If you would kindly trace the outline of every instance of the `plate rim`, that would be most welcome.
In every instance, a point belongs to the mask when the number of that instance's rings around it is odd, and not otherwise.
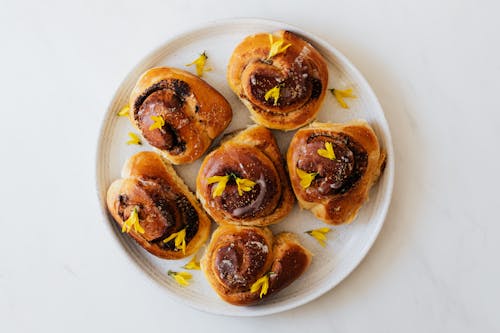
[[[166,39],[144,55],[122,79],[112,96],[100,120],[99,133],[96,144],[95,155],[95,180],[96,190],[101,216],[105,221],[107,228],[117,242],[127,255],[126,255],[135,268],[148,276],[152,280],[161,285],[155,276],[129,250],[123,238],[119,236],[111,222],[111,218],[106,206],[105,199],[101,194],[101,184],[100,177],[101,173],[100,160],[104,149],[102,143],[105,138],[105,127],[115,101],[119,97],[120,87],[133,76],[137,76],[138,69],[153,55],[174,42],[207,29],[212,29],[218,26],[245,24],[263,25],[274,26],[278,29],[284,29],[296,32],[335,55],[342,63],[343,67],[347,66],[349,70],[364,87],[374,105],[380,112],[381,120],[378,124],[384,137],[384,148],[386,152],[386,165],[383,176],[388,178],[386,187],[381,204],[377,207],[379,223],[374,228],[362,249],[352,262],[351,267],[343,271],[341,275],[335,280],[328,280],[310,292],[303,298],[285,303],[277,303],[264,308],[257,306],[251,307],[251,311],[243,311],[250,309],[246,307],[235,307],[241,311],[229,313],[205,308],[163,288],[172,299],[200,311],[211,314],[235,317],[253,317],[270,315],[290,310],[313,301],[336,287],[350,275],[362,262],[374,244],[385,222],[392,199],[395,169],[394,151],[391,133],[383,108],[369,83],[359,70],[352,64],[350,60],[332,45],[317,35],[294,25],[277,20],[251,17],[237,17],[212,20],[190,25]]]

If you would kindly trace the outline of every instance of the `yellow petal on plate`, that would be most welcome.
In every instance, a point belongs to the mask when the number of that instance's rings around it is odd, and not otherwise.
[[[349,107],[345,101],[344,102],[344,98],[356,98],[356,97],[353,93],[353,89],[349,88],[349,89],[342,90],[336,89],[330,89],[330,91],[334,96],[337,101],[341,106],[343,108],[344,108],[348,109]]]
[[[200,55],[200,56],[191,63],[187,64],[186,66],[196,65],[196,71],[198,76],[201,77],[203,76],[203,73],[212,70],[209,68],[205,68],[208,57],[205,51]]]
[[[196,256],[193,256],[191,260],[185,265],[182,267],[189,270],[200,270],[200,265],[198,261],[196,261]]]
[[[131,106],[127,105],[125,106],[121,109],[120,110],[117,114],[119,116],[127,116],[129,115],[130,107]]]
[[[141,145],[142,143],[138,135],[132,132],[129,132],[128,134],[130,138],[129,142],[128,140],[127,143],[129,145]]]
[[[188,282],[192,277],[192,275],[190,273],[186,272],[178,272],[168,270],[168,275],[174,278],[174,279],[179,285],[184,286],[184,287],[189,285],[189,282]]]
[[[305,232],[314,238],[319,242],[321,246],[325,247],[327,239],[326,234],[330,232],[331,230],[332,229],[325,227],[307,231]]]

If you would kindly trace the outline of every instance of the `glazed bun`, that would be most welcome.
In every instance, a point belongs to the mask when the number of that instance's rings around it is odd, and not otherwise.
[[[177,174],[171,165],[154,152],[141,152],[132,156],[124,166],[121,179],[114,181],[109,188],[107,194],[107,205],[109,211],[118,225],[122,228],[122,232],[126,232],[140,245],[145,249],[156,256],[166,259],[180,259],[195,253],[209,236],[211,222],[195,197]]]
[[[191,73],[175,68],[162,67],[148,70],[140,77],[131,94],[129,118],[134,125],[142,134],[149,144],[158,149],[171,163],[176,164],[190,163],[197,159],[208,149],[214,138],[221,134],[231,121],[232,117],[231,107],[224,97],[207,83]]]
[[[351,222],[356,216],[363,203],[368,199],[369,190],[377,180],[385,163],[385,152],[380,148],[378,140],[373,130],[365,120],[356,120],[345,124],[323,123],[314,123],[309,127],[301,129],[292,138],[287,155],[287,161],[291,183],[300,206],[311,211],[317,218],[327,223],[336,225]]]
[[[281,233],[274,237],[268,228],[237,226],[228,225],[219,227],[213,234],[209,245],[201,261],[201,267],[208,281],[219,296],[225,301],[234,305],[253,305],[288,286],[299,277],[309,267],[312,257],[311,253],[300,244],[296,235],[289,233]]]
[[[249,110],[255,122],[271,129],[292,130],[300,127],[314,120],[324,98],[328,82],[328,70],[326,62],[318,51],[309,43],[292,32],[282,30],[272,34],[264,33],[248,36],[235,48],[228,65],[227,80],[231,88]]]
[[[197,195],[207,213],[219,224],[229,224],[259,226],[265,226],[279,222],[289,213],[295,202],[293,194],[284,167],[284,162],[275,139],[270,130],[258,125],[254,125],[231,136],[227,137],[219,147],[206,156],[200,168],[197,178]]]

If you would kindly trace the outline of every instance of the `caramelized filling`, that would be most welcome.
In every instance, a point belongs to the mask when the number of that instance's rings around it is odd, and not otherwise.
[[[138,209],[139,220],[146,233],[140,235],[150,242],[154,242],[158,245],[171,250],[175,250],[175,245],[173,240],[165,244],[161,241],[171,234],[180,230],[186,227],[186,242],[189,242],[195,235],[198,229],[198,216],[196,211],[185,197],[176,193],[161,179],[142,179],[128,180],[133,182],[132,190],[125,194],[119,195],[119,202],[118,213],[123,220],[127,219],[136,206]]]
[[[362,176],[367,168],[368,156],[365,150],[350,137],[344,134],[329,135],[327,134],[321,134],[309,137],[305,145],[299,150],[296,167],[308,173],[317,173],[317,175],[307,190],[309,192],[317,192],[318,195],[341,194],[350,190]],[[317,153],[318,149],[324,149],[326,141],[331,143],[335,154],[335,159],[332,160],[321,156]]]
[[[254,218],[269,215],[279,203],[281,196],[281,185],[279,182],[279,177],[271,161],[263,154],[256,154],[254,149],[243,147],[233,147],[229,149],[220,150],[206,162],[206,178],[213,176],[235,175],[229,179],[223,192],[221,195],[211,199],[213,205],[217,206],[232,217],[238,219]],[[243,179],[248,179],[256,183],[251,190],[243,193],[239,195],[237,186],[234,176]],[[214,189],[215,184],[207,185],[211,194]]]
[[[279,259],[273,262],[271,269],[272,274],[270,274],[270,293],[277,291],[287,286],[295,280],[298,276],[302,274],[307,267],[309,259],[302,249],[298,246],[294,246],[285,251]]]
[[[221,239],[217,241],[225,245],[218,248],[214,255],[214,264],[215,272],[221,282],[228,288],[241,291],[245,290],[264,273],[265,265],[269,251],[269,246],[262,236],[251,231],[243,231],[239,233],[231,235],[228,239]]]
[[[187,198],[183,196],[179,196],[175,202],[176,207],[180,212],[184,221],[183,226],[175,231],[180,231],[181,229],[186,228],[186,243],[188,243],[193,239],[196,234],[198,230],[199,224],[198,215],[196,211]],[[175,241],[174,239],[166,243],[163,243],[163,239],[169,235],[165,235],[158,244],[158,245],[169,250],[176,250],[175,245]]]
[[[190,120],[184,111],[186,104],[186,100],[191,94],[188,84],[183,81],[173,79],[171,80],[163,80],[153,85],[144,92],[136,101],[134,108],[134,117],[143,135],[150,144],[159,149],[166,150],[175,155],[182,153],[186,148],[185,143],[179,135],[179,129],[189,124]],[[161,128],[150,130],[150,126],[155,122],[150,118],[153,116],[160,116],[165,120],[165,125]]]
[[[259,109],[266,111],[277,113],[284,113],[293,111],[301,107],[310,101],[319,98],[323,89],[321,81],[313,76],[315,66],[301,59],[299,54],[293,54],[290,49],[286,55],[291,61],[290,65],[285,65],[282,69],[279,64],[272,61],[264,62],[256,62],[248,65],[242,73],[242,80],[245,93],[247,98]],[[267,91],[279,85],[280,91],[276,104],[273,98],[264,99]]]

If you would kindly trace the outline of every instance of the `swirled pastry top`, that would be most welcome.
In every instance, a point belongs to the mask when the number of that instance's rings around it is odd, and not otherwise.
[[[169,161],[176,164],[189,163],[200,157],[210,145],[213,139],[219,135],[228,125],[232,118],[232,110],[226,99],[206,82],[188,72],[174,68],[162,67],[148,70],[139,79],[131,94],[130,99],[131,112],[129,114],[130,119],[150,144],[161,151]],[[161,121],[156,126],[154,121]]]
[[[288,31],[279,31],[274,34],[258,34],[247,37],[236,47],[229,61],[227,77],[230,86],[250,111],[255,122],[269,128],[287,130],[295,129],[312,121],[318,112],[326,92],[328,81],[328,69],[325,61],[318,51],[310,44],[296,35]]]
[[[208,237],[210,228],[210,221],[194,196],[176,173],[171,165],[154,152],[141,152],[132,156],[125,165],[122,172],[122,179],[115,180],[108,189],[107,198],[107,206],[114,219],[124,230],[128,221],[135,215],[137,226],[128,231],[129,235],[135,239],[137,243],[156,256],[168,259],[178,259],[195,253]],[[183,235],[181,240],[185,245],[181,248],[174,239],[166,241],[168,237],[175,233]]]
[[[385,154],[380,148],[376,135],[366,121],[358,120],[343,124],[314,123],[308,128],[304,128],[298,131],[291,141],[287,156],[288,167],[292,186],[300,205],[304,208],[309,209],[320,219],[331,224],[340,224],[352,221],[368,196],[369,189],[378,178],[385,160]]]
[[[227,225],[218,227],[213,234],[209,245],[201,261],[201,266],[208,280],[214,289],[223,300],[236,305],[251,305],[268,296],[286,287],[300,276],[310,264],[312,255],[308,250],[301,246],[296,235],[286,232],[273,236],[269,228],[248,227]],[[252,290],[259,279],[265,279],[267,286],[264,291],[260,290]]]
[[[217,223],[222,224],[256,225],[263,226],[278,222],[289,213],[295,201],[284,169],[284,162],[272,133],[266,128],[256,125],[240,132],[225,140],[221,146],[206,156],[199,171],[197,179],[197,195],[205,209]]]

